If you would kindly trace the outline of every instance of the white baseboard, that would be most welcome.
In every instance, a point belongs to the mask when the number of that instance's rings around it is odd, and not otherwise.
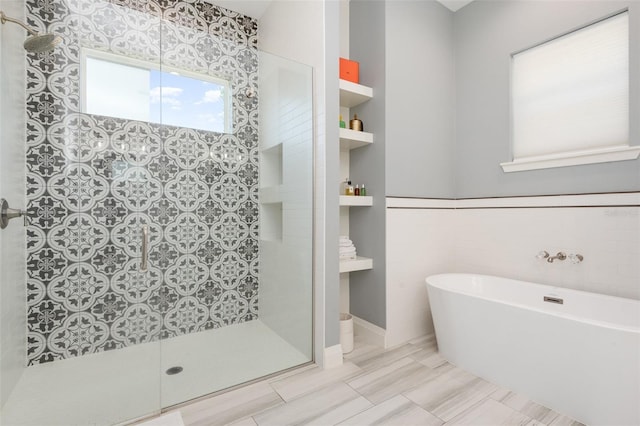
[[[341,366],[343,363],[343,359],[342,346],[339,344],[330,347],[324,348],[323,367],[325,369],[329,369]]]
[[[360,340],[370,344],[384,348],[387,348],[386,337],[386,330],[362,319],[355,316],[353,316],[354,324],[354,335],[358,337]]]

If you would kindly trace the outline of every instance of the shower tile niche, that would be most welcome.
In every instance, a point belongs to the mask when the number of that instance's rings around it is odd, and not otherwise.
[[[258,191],[258,76],[257,21],[203,1],[76,0],[30,1],[26,2],[28,24],[62,35],[64,45],[50,53],[27,55],[26,129],[27,194],[30,223],[27,229],[27,360],[30,365],[134,345],[257,319],[258,315],[259,226]],[[230,80],[232,109],[231,133],[222,133],[81,113],[81,57],[82,47]],[[142,225],[149,228],[149,272],[139,270]]]

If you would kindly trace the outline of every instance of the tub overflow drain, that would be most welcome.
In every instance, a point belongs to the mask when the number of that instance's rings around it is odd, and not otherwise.
[[[179,373],[183,371],[183,367],[179,366],[175,366],[166,370],[166,374],[169,375],[174,375]]]

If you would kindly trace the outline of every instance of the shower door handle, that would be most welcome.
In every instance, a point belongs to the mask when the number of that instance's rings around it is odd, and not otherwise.
[[[148,225],[143,225],[141,229],[142,233],[141,246],[141,254],[140,271],[145,273],[148,269],[147,261],[148,253]]]

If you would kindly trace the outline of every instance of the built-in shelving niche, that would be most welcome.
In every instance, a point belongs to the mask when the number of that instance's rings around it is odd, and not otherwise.
[[[344,207],[353,206],[373,206],[373,198],[370,196],[340,196],[339,201],[339,205]]]
[[[340,97],[340,106],[350,108],[361,104],[369,100],[373,97],[373,89],[367,86],[340,79],[339,81]]]
[[[344,151],[358,148],[369,145],[373,143],[373,134],[368,132],[359,131],[355,131],[350,129],[341,128],[339,133],[340,137],[340,149]]]
[[[260,177],[261,187],[270,187],[282,185],[283,179],[282,173],[283,165],[283,157],[282,144],[277,144],[266,149],[260,151]]]
[[[266,241],[270,241],[281,242],[283,231],[283,208],[281,191],[283,180],[283,155],[282,144],[278,143],[268,148],[260,150],[260,180],[261,186],[259,190],[260,218],[260,230],[261,240]]]
[[[373,259],[364,257],[357,256],[355,260],[347,260],[339,262],[339,272],[344,273],[364,270],[368,270],[373,268]]]
[[[356,106],[369,100],[373,97],[373,89],[366,86],[341,79],[339,82],[340,94],[340,106],[344,108],[350,108]],[[374,137],[373,133],[342,128],[339,131],[341,156],[348,156],[343,158],[348,158],[349,153],[344,151],[350,151],[350,150],[368,146],[374,142]],[[360,256],[353,260],[340,261],[339,266],[340,273],[345,273],[373,269],[373,259]],[[339,199],[339,205],[343,208],[373,206],[373,198],[370,196],[349,196],[341,195]]]
[[[281,202],[267,203],[260,202],[260,226],[261,240],[265,241],[282,242],[283,224],[283,211]]]

